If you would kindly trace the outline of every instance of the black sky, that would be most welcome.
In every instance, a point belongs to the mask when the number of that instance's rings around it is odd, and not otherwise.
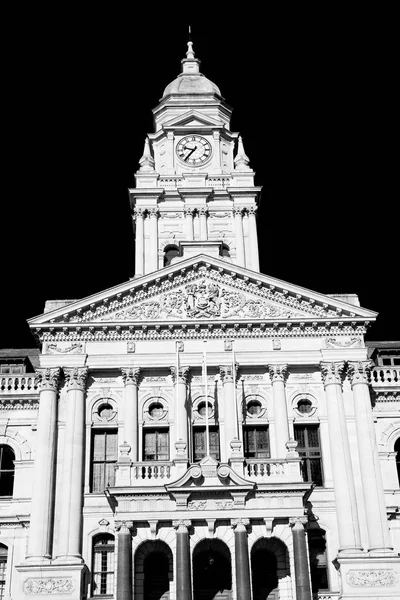
[[[37,14],[10,17],[3,23],[9,39],[5,55],[3,127],[7,159],[3,163],[3,209],[0,214],[2,247],[1,294],[3,324],[0,333],[0,347],[27,347],[35,345],[25,321],[43,311],[45,299],[81,298],[128,280],[134,273],[133,239],[127,188],[132,187],[147,132],[153,131],[152,113],[166,86],[180,73],[180,62],[186,51],[188,25],[191,21],[195,54],[201,61],[201,71],[216,84],[233,111],[231,129],[241,133],[250,164],[263,191],[258,221],[262,273],[323,293],[357,293],[363,307],[379,312],[378,322],[370,328],[367,339],[400,340],[399,309],[398,160],[398,68],[391,26],[393,15],[377,14],[304,14],[258,15],[243,21],[240,16],[218,21],[212,18],[150,18],[150,7],[144,20],[135,13],[119,10],[89,13],[48,13],[45,21]]]

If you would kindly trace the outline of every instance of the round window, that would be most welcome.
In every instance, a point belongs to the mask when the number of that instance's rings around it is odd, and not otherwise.
[[[100,418],[106,420],[110,419],[113,415],[114,410],[111,404],[107,403],[103,404],[99,407],[98,412]]]
[[[201,416],[205,416],[206,414],[206,402],[204,401],[202,402],[200,402],[198,406],[198,412]],[[212,412],[212,406],[210,402],[207,402],[208,408],[208,416],[210,416]]]
[[[157,419],[161,418],[163,414],[164,410],[163,406],[161,403],[157,402],[156,403],[152,403],[149,408],[149,413],[152,418]]]
[[[311,400],[303,399],[299,401],[297,405],[298,411],[303,414],[307,414],[311,412],[312,406]]]
[[[261,412],[262,407],[260,402],[258,401],[254,400],[247,403],[247,410],[249,414],[255,416],[260,414]]]

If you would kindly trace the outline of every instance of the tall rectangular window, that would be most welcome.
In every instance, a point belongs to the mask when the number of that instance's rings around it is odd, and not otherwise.
[[[0,600],[2,600],[5,598],[6,576],[7,560],[8,552],[7,547],[0,543]]]
[[[144,461],[169,461],[169,432],[167,429],[151,430],[144,429]]]
[[[319,425],[294,425],[294,439],[298,442],[297,451],[302,459],[301,466],[303,480],[307,482],[313,482],[318,486],[323,486],[322,463],[322,459],[319,435]]]
[[[193,456],[194,462],[198,462],[204,458],[207,454],[206,441],[206,427],[196,427],[193,431]],[[214,427],[209,427],[209,446],[210,456],[216,460],[220,460],[219,435],[218,428]]]
[[[245,458],[250,458],[261,459],[270,457],[269,435],[268,426],[255,426],[253,427],[246,427],[243,429],[244,447],[244,452]]]
[[[94,430],[92,440],[92,465],[91,492],[103,492],[107,486],[113,486],[115,483],[115,467],[118,457],[118,449],[117,430]]]
[[[93,545],[92,583],[93,596],[113,597],[114,589],[114,558],[115,542],[112,534],[100,534],[94,538]]]

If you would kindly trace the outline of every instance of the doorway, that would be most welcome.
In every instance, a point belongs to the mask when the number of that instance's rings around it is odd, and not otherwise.
[[[194,600],[232,600],[232,592],[231,558],[229,548],[221,540],[213,539],[211,540],[204,540],[197,545],[193,554],[193,580]]]

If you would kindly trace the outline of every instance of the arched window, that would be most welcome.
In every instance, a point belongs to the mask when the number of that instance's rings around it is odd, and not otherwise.
[[[398,477],[399,485],[400,487],[400,436],[396,441],[394,446],[394,450],[396,453],[396,464]]]
[[[171,262],[174,258],[179,256],[179,250],[177,246],[175,245],[169,245],[165,248],[164,255],[164,267],[165,267],[171,264]]]
[[[8,551],[7,547],[0,543],[0,600],[3,600],[5,597],[6,575],[7,561]]]
[[[0,445],[0,496],[13,496],[14,476],[15,467],[14,464],[15,456],[14,452],[10,446],[4,445]]]
[[[115,544],[114,537],[110,534],[99,534],[94,537],[93,542],[92,577],[92,595],[95,597],[113,597],[114,591],[114,558]]]
[[[309,529],[307,533],[309,553],[312,590],[313,594],[314,594],[320,591],[325,591],[329,589],[327,553],[327,547],[324,530],[319,528]]]

